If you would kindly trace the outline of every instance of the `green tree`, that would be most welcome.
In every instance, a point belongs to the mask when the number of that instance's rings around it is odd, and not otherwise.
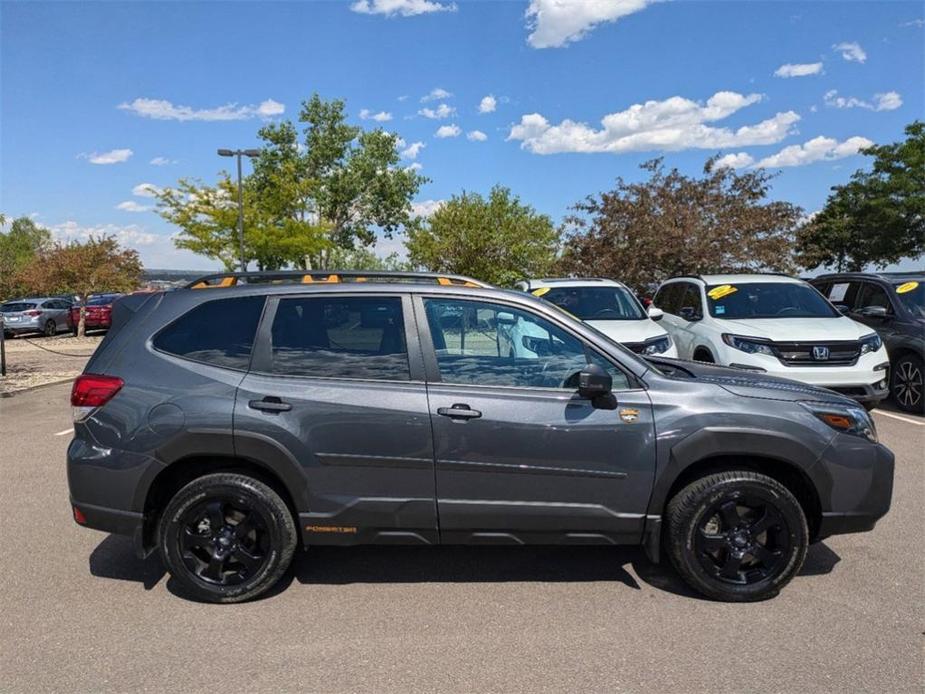
[[[430,218],[408,226],[406,244],[410,261],[431,271],[464,274],[496,285],[509,286],[521,278],[546,274],[554,264],[560,235],[548,216],[537,213],[531,206],[525,205],[505,187],[495,185],[486,199],[478,194],[465,192],[452,198],[436,210]]]
[[[254,169],[243,184],[246,259],[256,261],[259,269],[277,269],[291,264],[299,267],[328,265],[327,256],[332,248],[366,247],[375,241],[375,227],[388,236],[411,219],[411,201],[427,178],[400,166],[399,136],[378,129],[370,131],[346,123],[344,101],[324,101],[316,94],[303,103],[299,118],[304,137],[300,143],[297,126],[290,121],[265,125],[257,134],[263,143],[260,156],[253,160]],[[224,173],[215,188],[184,179],[175,188],[158,194],[160,215],[182,228],[175,244],[222,262],[230,269],[238,258],[236,184]]]
[[[107,292],[129,292],[138,288],[142,272],[142,266],[136,250],[121,248],[113,236],[92,237],[86,242],[73,242],[45,247],[24,267],[18,272],[18,278],[34,294],[73,294],[82,301],[77,335],[84,335],[86,299],[93,294]]]
[[[761,170],[738,173],[727,167],[715,168],[715,157],[706,162],[703,177],[686,177],[676,169],[666,170],[659,157],[640,165],[648,174],[648,179],[632,184],[619,177],[613,190],[589,197],[574,206],[575,213],[566,219],[568,235],[558,269],[567,274],[618,278],[640,292],[650,291],[654,285],[674,275],[717,272],[794,271],[791,250],[794,230],[802,213],[801,209],[787,202],[766,200],[773,175]]]
[[[38,252],[51,243],[51,235],[48,230],[38,225],[29,217],[20,217],[12,221],[7,232],[0,231],[0,298],[9,298],[26,290],[19,281],[17,276],[19,271],[31,262]],[[7,217],[1,214],[0,228],[6,226]]]
[[[396,252],[391,253],[384,257],[379,256],[368,248],[360,248],[346,249],[335,247],[330,250],[328,255],[326,269],[382,271],[414,271],[414,266],[409,260],[402,260]]]
[[[857,170],[846,185],[834,187],[823,209],[797,231],[797,250],[799,262],[805,267],[831,266],[838,270],[861,271],[868,265],[883,267],[907,257],[918,257],[925,253],[925,122],[916,121],[905,128],[906,139],[900,142],[867,148],[862,153],[874,158],[870,171]]]

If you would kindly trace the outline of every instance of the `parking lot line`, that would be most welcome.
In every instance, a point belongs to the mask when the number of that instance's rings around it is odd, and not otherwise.
[[[72,427],[65,430],[55,433],[54,436],[62,436],[73,433],[74,429]]]
[[[919,426],[925,426],[925,422],[902,416],[898,415],[878,409],[874,409],[873,412],[877,414],[892,418],[898,420],[909,423]]]

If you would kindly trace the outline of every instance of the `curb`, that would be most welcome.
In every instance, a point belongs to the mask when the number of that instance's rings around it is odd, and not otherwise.
[[[6,392],[0,392],[0,398],[10,398],[20,394],[38,390],[44,388],[71,382],[77,377],[64,378],[41,384]]]

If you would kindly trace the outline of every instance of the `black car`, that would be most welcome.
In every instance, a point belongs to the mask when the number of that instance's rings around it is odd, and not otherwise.
[[[850,273],[826,274],[809,281],[846,315],[875,329],[886,344],[891,364],[891,394],[897,406],[906,412],[925,413],[925,402],[923,382],[923,357],[925,353],[925,270],[915,272],[893,273]]]

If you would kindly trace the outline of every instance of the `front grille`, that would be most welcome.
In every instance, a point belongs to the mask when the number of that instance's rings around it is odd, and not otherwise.
[[[772,348],[780,361],[787,366],[842,366],[855,364],[860,356],[861,344],[857,341],[829,341],[827,342],[778,342],[772,343]]]

